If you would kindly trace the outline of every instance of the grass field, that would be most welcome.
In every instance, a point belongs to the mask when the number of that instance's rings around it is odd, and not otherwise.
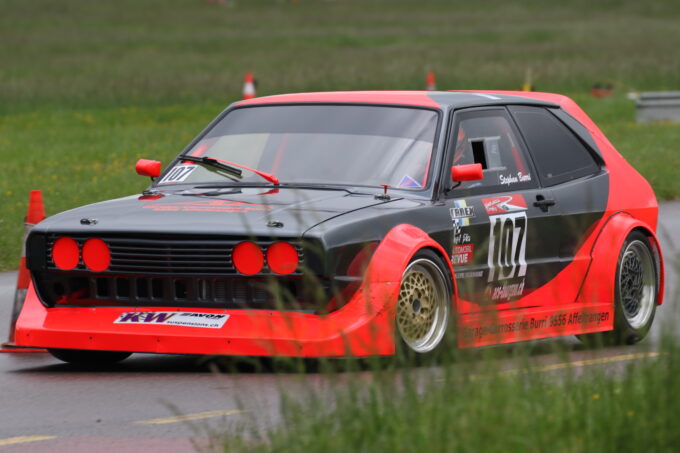
[[[626,363],[620,372],[578,368],[546,373],[546,368],[522,362],[523,352],[515,356],[517,367],[501,371],[496,362],[489,360],[444,365],[442,378],[434,370],[404,371],[397,373],[385,372],[344,380],[330,391],[333,398],[319,391],[303,402],[283,399],[283,421],[280,426],[263,432],[248,432],[214,439],[227,452],[437,452],[532,453],[623,452],[675,452],[680,444],[680,432],[677,428],[677,415],[680,411],[680,399],[675,396],[680,390],[680,350],[669,344],[658,357]]]
[[[0,0],[0,176],[0,270],[15,268],[18,258],[28,189],[43,189],[48,214],[104,199],[139,192],[148,182],[133,173],[134,160],[143,156],[168,161],[227,104],[239,98],[243,73],[249,69],[257,74],[259,95],[296,91],[352,89],[421,89],[427,69],[435,71],[441,89],[468,88],[517,89],[531,68],[537,89],[573,94],[626,157],[652,182],[660,199],[680,198],[679,158],[680,126],[667,124],[643,126],[633,123],[633,103],[624,97],[629,90],[679,89],[680,85],[680,3],[671,0],[648,2],[627,1],[509,2],[498,0],[475,2],[385,0],[287,1],[263,0],[235,1],[235,7],[208,5],[198,0],[91,0]],[[593,83],[614,82],[617,91],[613,98],[595,100],[586,95]]]

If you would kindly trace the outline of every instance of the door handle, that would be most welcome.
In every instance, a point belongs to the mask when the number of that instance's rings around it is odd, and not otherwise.
[[[547,212],[549,208],[550,207],[555,205],[556,203],[557,202],[553,199],[547,199],[543,196],[541,195],[537,195],[536,200],[534,203],[534,206],[538,207],[545,212]]]

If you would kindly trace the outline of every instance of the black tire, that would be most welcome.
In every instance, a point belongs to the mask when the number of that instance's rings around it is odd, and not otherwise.
[[[434,362],[447,353],[452,353],[455,349],[455,337],[454,333],[455,315],[452,302],[453,286],[451,275],[445,263],[435,252],[424,248],[415,254],[403,274],[395,314],[395,331],[396,355],[398,360],[414,364]]]
[[[74,350],[76,349],[48,349],[48,352],[56,358],[62,361],[76,365],[95,366],[110,365],[121,361],[129,357],[132,353],[128,352],[112,351]]]
[[[579,335],[579,339],[588,344],[619,345],[630,345],[641,341],[648,333],[654,320],[659,291],[660,280],[658,260],[651,247],[647,236],[639,231],[633,231],[627,237],[622,246],[618,259],[616,272],[615,297],[614,330],[597,334]]]

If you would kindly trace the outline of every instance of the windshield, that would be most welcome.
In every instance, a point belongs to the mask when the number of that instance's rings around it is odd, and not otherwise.
[[[296,105],[292,106],[263,106],[235,109],[218,122],[186,155],[212,158],[275,175],[282,184],[310,184],[364,186],[377,186],[388,183],[391,187],[419,190],[427,185],[428,176],[437,122],[437,113],[430,110],[396,107],[340,105]],[[202,165],[192,161],[180,161],[173,169],[165,173],[159,184],[242,183],[268,184],[262,177],[245,168],[240,175],[209,165]]]

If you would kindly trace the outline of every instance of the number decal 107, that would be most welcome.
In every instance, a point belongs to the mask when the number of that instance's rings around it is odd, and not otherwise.
[[[527,217],[526,212],[521,212],[494,216],[490,216],[490,233],[488,259],[489,273],[488,282],[525,276],[527,267],[526,258],[526,239]]]
[[[197,165],[179,165],[170,170],[170,171],[158,184],[182,182],[196,169]]]

